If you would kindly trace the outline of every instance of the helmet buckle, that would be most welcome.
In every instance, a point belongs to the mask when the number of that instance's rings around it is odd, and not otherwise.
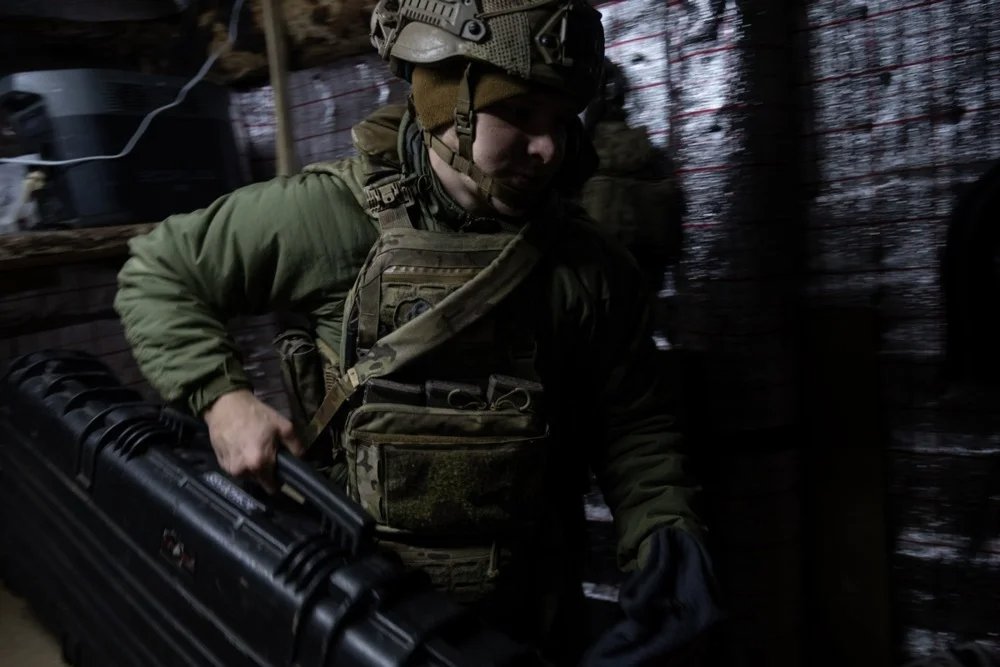
[[[472,137],[473,132],[473,125],[475,113],[471,108],[468,112],[456,109],[454,114],[456,133],[460,136],[464,135]]]

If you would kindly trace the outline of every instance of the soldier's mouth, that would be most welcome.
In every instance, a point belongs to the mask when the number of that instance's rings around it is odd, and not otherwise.
[[[546,180],[539,175],[535,174],[521,173],[515,172],[506,176],[504,179],[509,185],[519,190],[534,191],[541,190],[545,185]]]

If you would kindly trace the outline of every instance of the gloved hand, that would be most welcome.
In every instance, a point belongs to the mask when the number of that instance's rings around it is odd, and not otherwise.
[[[585,654],[580,667],[662,667],[666,665],[695,665],[697,642],[715,622],[722,618],[709,558],[701,544],[692,536],[678,529],[665,527],[652,535],[647,563],[641,570],[630,575],[620,588],[619,603],[625,618],[610,628]]]

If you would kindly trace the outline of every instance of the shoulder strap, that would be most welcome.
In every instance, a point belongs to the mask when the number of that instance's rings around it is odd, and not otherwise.
[[[525,280],[541,256],[542,249],[533,225],[529,223],[508,243],[496,258],[473,278],[432,308],[382,338],[351,368],[336,381],[305,430],[306,446],[310,445],[337,414],[341,407],[363,383],[372,378],[388,375],[413,360],[435,348],[485,315]]]

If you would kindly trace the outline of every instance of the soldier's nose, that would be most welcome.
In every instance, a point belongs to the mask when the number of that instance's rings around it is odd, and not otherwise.
[[[547,132],[530,135],[527,148],[529,156],[538,160],[543,164],[548,165],[559,157],[560,148],[559,143],[553,133]]]

